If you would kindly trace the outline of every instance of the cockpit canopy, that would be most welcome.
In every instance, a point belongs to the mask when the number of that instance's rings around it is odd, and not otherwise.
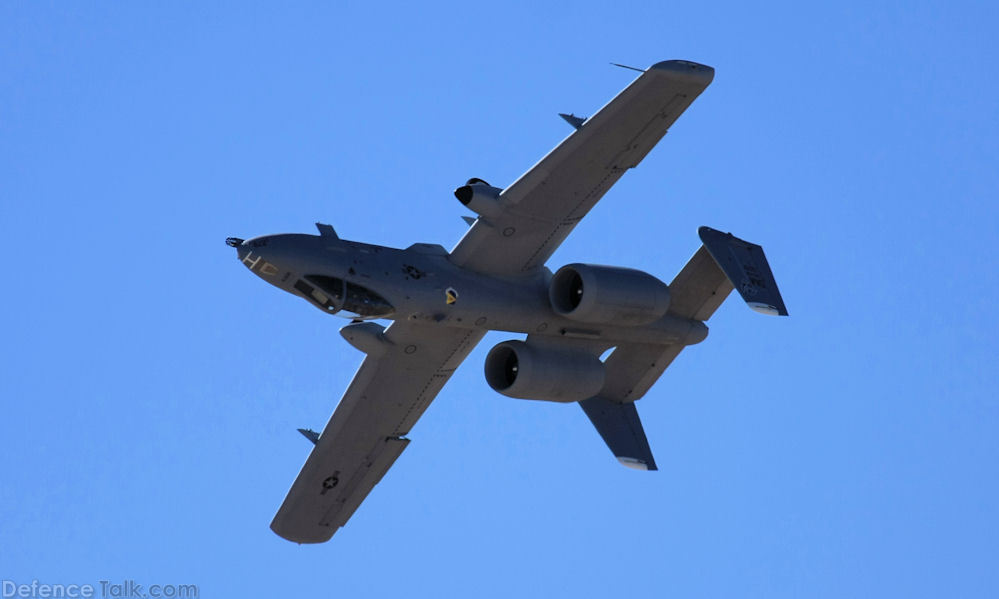
[[[371,319],[387,317],[394,312],[394,307],[380,295],[362,286],[332,276],[315,274],[317,275],[307,275],[295,283],[294,288],[315,305],[325,312],[352,319]]]

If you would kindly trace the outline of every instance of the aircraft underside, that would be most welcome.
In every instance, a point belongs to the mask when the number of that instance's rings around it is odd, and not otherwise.
[[[351,318],[340,334],[366,357],[321,434],[300,429],[315,445],[270,527],[284,538],[301,543],[326,542],[348,519],[410,442],[406,435],[467,355],[490,329],[527,336],[498,343],[487,354],[483,370],[487,384],[498,393],[515,398],[579,404],[616,458],[624,465],[641,471],[657,467],[635,406],[685,346],[702,342],[709,332],[705,323],[734,289],[754,311],[780,316],[788,314],[761,246],[704,226],[698,230],[701,246],[669,284],[637,269],[573,263],[552,272],[544,265],[561,242],[621,175],[638,164],[714,77],[712,68],[687,61],[666,61],[653,65],[591,118],[565,117],[575,131],[525,174],[503,190],[472,178],[454,192],[460,203],[477,214],[463,239],[450,251],[433,244],[416,244],[402,250],[342,240],[329,225],[318,224],[319,235],[287,234],[227,240],[245,266],[260,278],[329,315]]]

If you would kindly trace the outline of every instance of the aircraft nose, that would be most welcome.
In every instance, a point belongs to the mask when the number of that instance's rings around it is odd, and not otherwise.
[[[227,237],[225,241],[227,246],[234,248],[237,250],[238,259],[242,261],[249,252],[249,249],[244,244],[244,239],[237,237]]]
[[[245,240],[235,237],[226,238],[227,245],[236,249],[238,260],[253,273],[272,283],[275,276],[280,273],[282,269],[277,263],[283,263],[282,244],[278,242],[281,236],[261,236]]]

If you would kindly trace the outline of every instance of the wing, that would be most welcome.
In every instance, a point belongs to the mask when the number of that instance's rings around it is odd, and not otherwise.
[[[463,360],[483,336],[484,332],[397,321],[385,330],[384,352],[366,357],[336,409],[271,524],[272,531],[287,539],[299,543],[325,542],[345,523],[409,443],[406,435]]]
[[[712,81],[714,72],[711,67],[674,59],[653,65],[540,161],[500,194],[501,213],[497,216],[479,218],[451,252],[451,262],[469,269],[494,275],[518,275],[542,266],[576,225],[627,169],[635,167],[665,134],[676,119]]]

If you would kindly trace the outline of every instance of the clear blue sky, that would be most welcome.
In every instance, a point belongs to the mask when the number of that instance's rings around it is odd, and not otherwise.
[[[995,3],[662,3],[549,3],[339,5],[13,2],[0,7],[0,221],[4,261],[0,440],[0,579],[82,584],[107,579],[199,584],[202,597],[302,596],[661,597],[995,597],[999,590],[999,355],[995,307],[999,294],[999,75]],[[343,237],[399,247],[421,240],[451,247],[465,229],[452,190],[473,175],[505,187],[570,132],[557,113],[590,114],[633,79],[610,61],[642,66],[673,57],[714,65],[717,78],[646,160],[607,195],[548,264],[591,262],[637,267],[669,280],[697,247],[696,226],[709,225],[764,244],[791,314],[786,320],[760,316],[731,300],[713,317],[708,341],[684,352],[639,406],[661,471],[643,474],[619,467],[578,407],[507,399],[489,390],[480,372],[486,351],[509,335],[489,334],[411,433],[414,442],[349,523],[328,545],[299,547],[275,536],[267,526],[311,447],[294,428],[323,426],[362,357],[336,334],[344,323],[266,285],[239,265],[224,237],[311,231],[315,220],[331,222]]]

